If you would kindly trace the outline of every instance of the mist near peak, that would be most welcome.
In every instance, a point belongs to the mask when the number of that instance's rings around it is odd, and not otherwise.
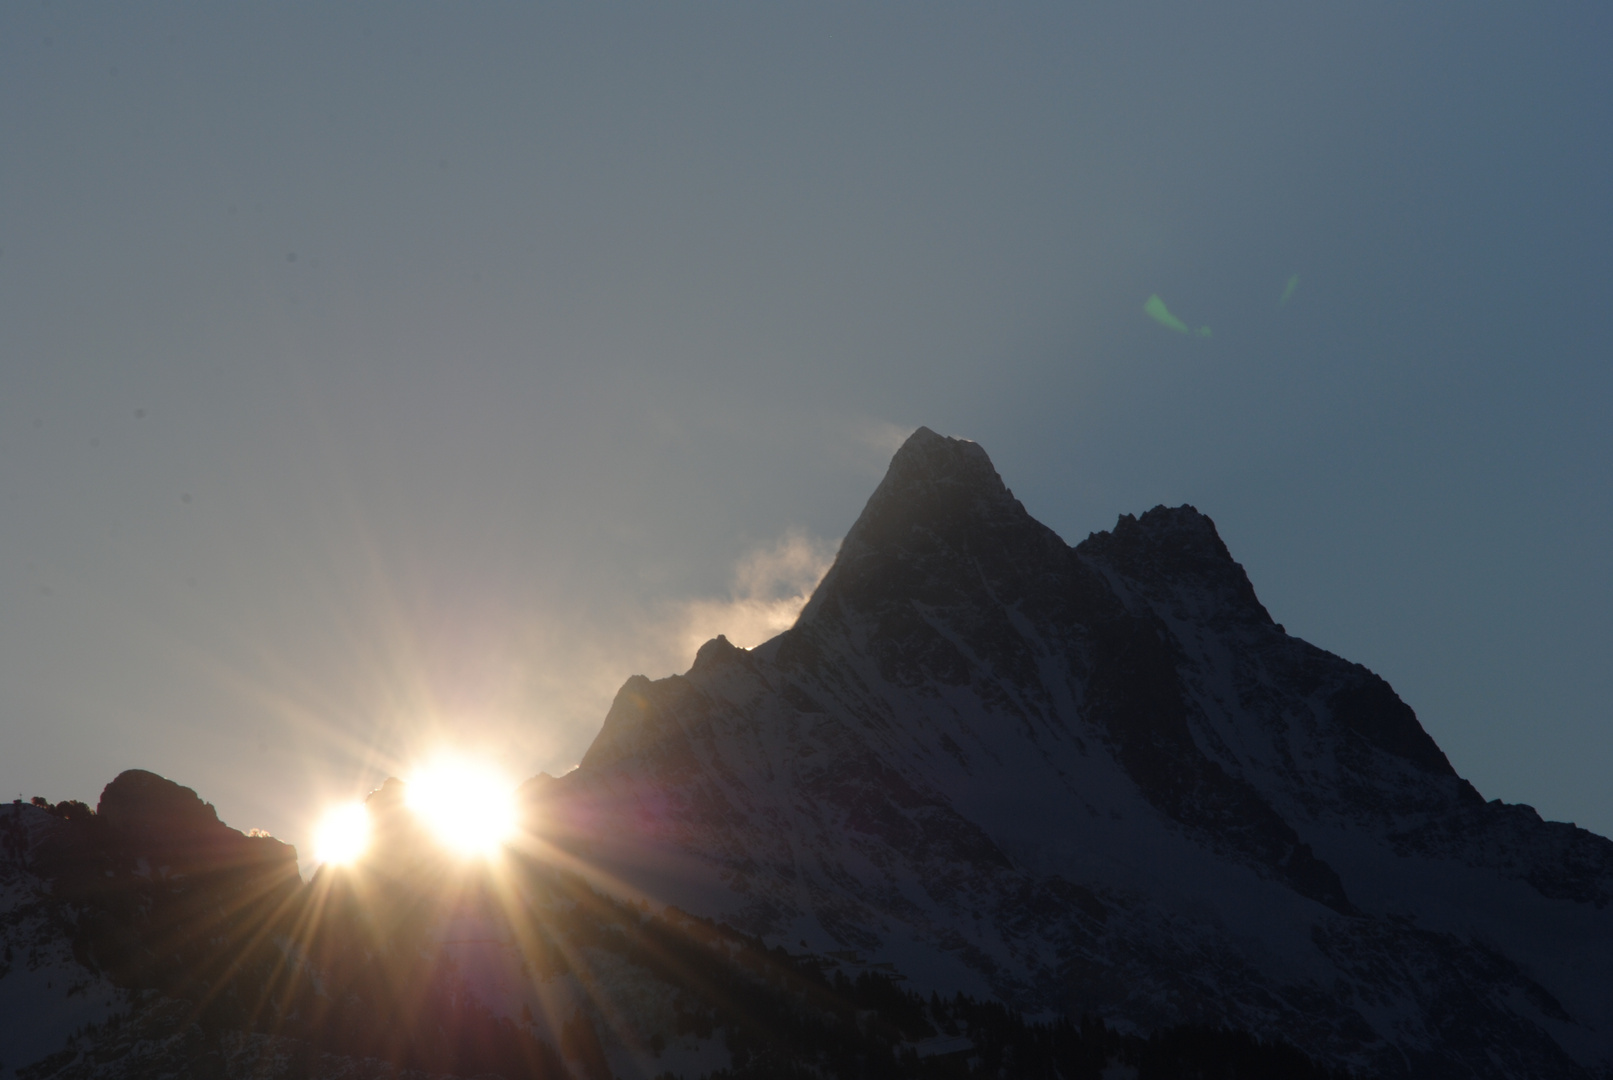
[[[685,626],[679,639],[682,655],[689,655],[704,642],[721,635],[740,648],[752,648],[790,628],[832,564],[838,543],[816,539],[794,530],[771,545],[757,549],[743,557],[735,567],[733,586],[727,599],[701,599],[688,602],[684,614]]]

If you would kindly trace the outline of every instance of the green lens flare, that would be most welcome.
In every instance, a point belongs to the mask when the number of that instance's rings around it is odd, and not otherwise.
[[[1285,305],[1293,295],[1297,289],[1300,279],[1298,273],[1291,275],[1288,279],[1285,287],[1279,301],[1279,306]]]
[[[1144,312],[1149,318],[1178,333],[1205,338],[1211,337],[1211,329],[1207,326],[1193,330],[1172,314],[1158,295],[1153,293],[1145,303]]]

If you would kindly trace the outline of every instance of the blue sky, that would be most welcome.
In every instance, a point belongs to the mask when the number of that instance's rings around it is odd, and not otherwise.
[[[1602,5],[1074,5],[83,6],[53,2],[0,9],[0,791],[92,800],[121,768],[146,766],[197,788],[231,822],[303,843],[316,810],[447,742],[494,755],[516,779],[576,762],[625,677],[682,670],[698,637],[793,596],[855,518],[901,434],[920,424],[982,442],[1026,507],[1072,542],[1154,505],[1190,502],[1211,516],[1274,616],[1294,633],[1384,674],[1479,790],[1611,834],[1613,453],[1610,339],[1613,15]],[[1209,340],[1175,335],[1142,315],[1154,292]]]

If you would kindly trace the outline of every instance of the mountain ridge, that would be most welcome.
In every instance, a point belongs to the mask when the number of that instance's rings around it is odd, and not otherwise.
[[[554,841],[596,861],[617,879],[781,943],[863,950],[889,959],[918,985],[986,992],[1034,1013],[1096,1012],[1141,1030],[1168,1022],[1224,1023],[1266,1033],[1305,1031],[1304,1048],[1336,1063],[1396,1075],[1613,1075],[1613,1005],[1579,952],[1613,961],[1613,928],[1605,912],[1613,843],[1479,797],[1384,679],[1288,634],[1274,622],[1207,517],[1190,506],[1153,509],[1071,547],[1024,511],[978,445],[920,429],[901,447],[794,627],[749,652],[710,641],[685,675],[626,683],[581,767],[542,787],[541,816]],[[1574,930],[1553,929],[1557,901],[1580,905]]]
[[[894,975],[853,955],[792,955],[734,930],[670,907],[657,912],[602,895],[528,845],[518,844],[494,864],[458,863],[422,836],[396,779],[388,779],[366,802],[376,833],[369,856],[345,867],[324,867],[308,882],[285,881],[274,841],[228,830],[192,790],[141,769],[115,777],[101,801],[107,817],[79,802],[0,805],[0,1075],[25,1080],[135,1080],[155,1076],[215,1077],[221,1080],[449,1080],[454,1077],[584,1080],[679,1077],[878,1076],[916,1080],[1057,1075],[1082,1080],[1114,1076],[1282,1075],[1289,1080],[1348,1080],[1289,1046],[1242,1033],[1179,1026],[1141,1040],[1094,1021],[1032,1023],[988,1000],[921,998],[900,988]],[[159,852],[200,836],[179,867],[156,873]],[[127,822],[162,820],[172,827],[129,830]],[[102,965],[110,946],[125,962]]]
[[[458,863],[432,841],[394,778],[370,794],[371,851],[301,883],[290,846],[230,829],[195,791],[141,769],[119,774],[99,801],[0,805],[0,1076],[112,1080],[159,1074],[262,1078],[463,1075],[586,1077],[840,1075],[1101,1077],[1129,1067],[1146,1076],[1244,1075],[1613,1079],[1613,841],[1477,794],[1391,688],[1373,672],[1287,634],[1265,608],[1209,518],[1191,506],[1155,508],[1070,546],[1025,511],[979,446],[920,429],[897,454],[793,628],[750,651],[715,637],[680,676],[627,679],[578,768],[522,785],[526,829],[495,863]]]

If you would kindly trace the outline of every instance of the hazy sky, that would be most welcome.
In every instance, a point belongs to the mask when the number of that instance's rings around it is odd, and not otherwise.
[[[515,779],[576,762],[625,677],[686,669],[699,636],[729,628],[743,645],[811,578],[861,509],[901,436],[919,424],[982,443],[1025,506],[1071,542],[1157,504],[1192,503],[1212,517],[1274,617],[1296,634],[1383,673],[1478,790],[1613,834],[1613,434],[1613,9],[1605,5],[825,5],[67,5],[0,5],[0,793],[91,801],[120,769],[145,766],[196,788],[230,821],[304,844],[316,812],[446,742],[494,754]],[[1177,335],[1142,314],[1153,293],[1208,340]]]

